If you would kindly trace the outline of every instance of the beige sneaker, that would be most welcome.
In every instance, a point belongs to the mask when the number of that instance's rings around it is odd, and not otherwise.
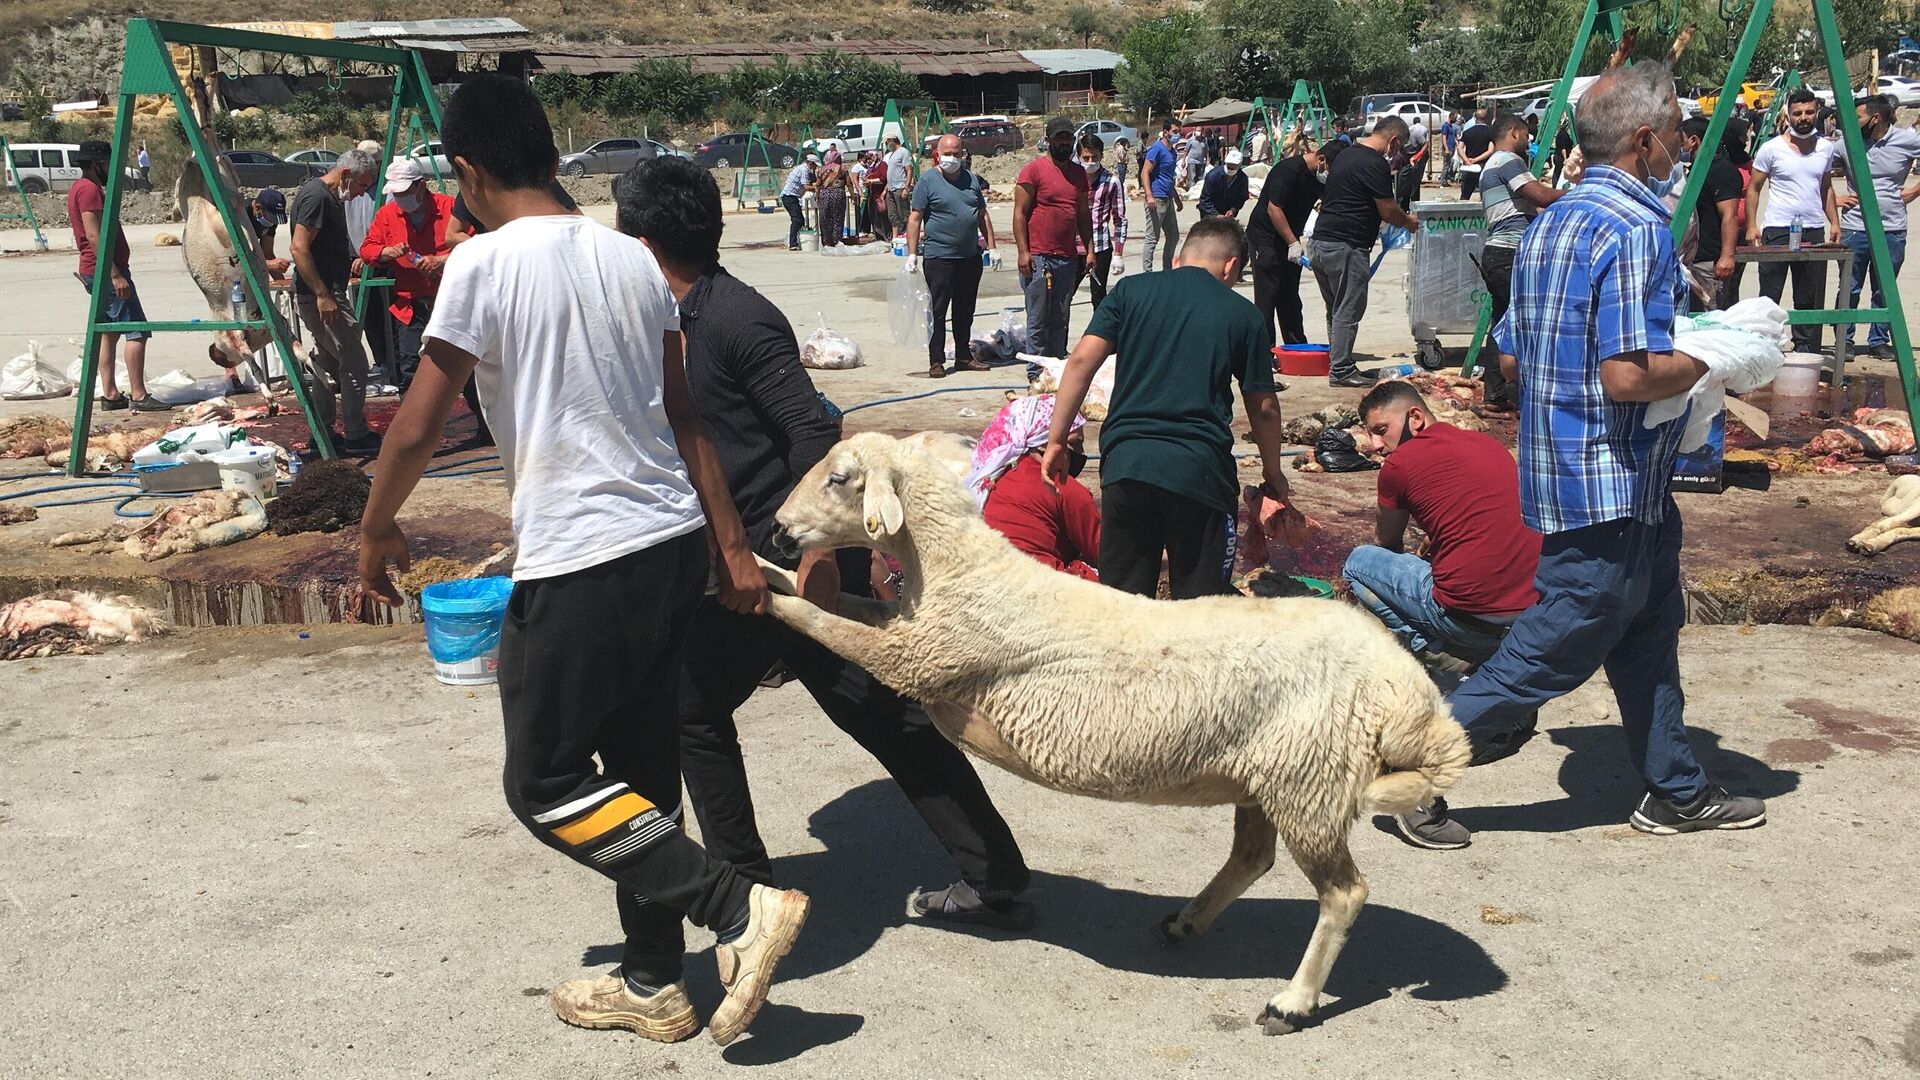
[[[745,932],[732,943],[716,946],[716,957],[720,981],[728,993],[715,1010],[709,1024],[709,1032],[718,1044],[725,1046],[744,1032],[764,1003],[777,963],[789,953],[807,916],[811,900],[803,893],[793,890],[778,890],[754,883],[749,895],[749,921]]]
[[[620,975],[613,974],[594,978],[568,981],[554,988],[549,995],[550,1006],[558,1018],[572,1025],[595,1029],[623,1029],[656,1041],[671,1043],[688,1038],[700,1029],[700,1021],[681,983],[676,983],[649,997],[641,997],[631,992]]]

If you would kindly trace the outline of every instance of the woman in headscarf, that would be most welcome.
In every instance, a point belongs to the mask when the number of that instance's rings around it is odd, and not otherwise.
[[[839,245],[842,241],[847,207],[849,174],[839,149],[831,149],[826,152],[822,167],[817,177],[817,189],[820,243],[823,248]]]
[[[983,508],[984,519],[1024,553],[1052,567],[1092,581],[1098,581],[1097,565],[1100,540],[1100,513],[1089,491],[1070,475],[1056,490],[1048,487],[1039,466],[1054,412],[1054,394],[1018,397],[1003,408],[987,426],[975,448],[967,485]],[[1087,459],[1079,453],[1084,420],[1076,414],[1068,444],[1073,453],[1072,473],[1077,475]]]

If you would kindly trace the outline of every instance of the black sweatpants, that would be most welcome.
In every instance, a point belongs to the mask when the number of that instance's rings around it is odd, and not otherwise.
[[[1517,248],[1498,246],[1485,246],[1480,257],[1480,267],[1483,280],[1492,301],[1492,313],[1487,337],[1482,349],[1477,372],[1483,379],[1485,402],[1490,404],[1498,402],[1513,403],[1513,391],[1500,368],[1498,347],[1493,344],[1492,329],[1508,311],[1511,301],[1511,275]]]
[[[1271,326],[1277,319],[1278,329],[1277,342],[1287,344],[1308,343],[1300,294],[1302,268],[1298,262],[1286,259],[1286,249],[1276,243],[1249,238],[1249,244],[1253,273],[1253,303]]]
[[[938,732],[921,708],[880,683],[864,670],[770,617],[735,615],[710,597],[702,602],[687,636],[687,653],[679,699],[682,774],[709,854],[735,865],[743,877],[764,883],[770,879],[769,857],[758,830],[734,716],[772,664],[779,661],[805,686],[827,716],[885,768],[949,854],[963,878],[988,900],[1007,899],[1025,890],[1031,878],[1017,843],[963,752]],[[651,956],[677,955],[684,951],[682,924],[675,912],[642,912]],[[842,558],[843,587],[856,595],[866,593],[867,551],[859,550],[856,558]]]
[[[797,196],[783,195],[780,200],[790,216],[789,250],[798,250],[800,246],[800,233],[805,228],[806,220],[801,199]]]
[[[1782,297],[1787,279],[1791,275],[1793,309],[1802,311],[1819,310],[1824,306],[1828,263],[1823,261],[1787,262],[1763,262],[1758,265],[1759,294],[1778,303]],[[1794,351],[1811,353],[1820,351],[1824,333],[1820,325],[1796,325],[1790,328]],[[1769,227],[1761,229],[1761,245],[1784,249],[1789,246],[1791,227]],[[1802,246],[1811,246],[1822,242],[1825,234],[1823,225],[1802,229]]]
[[[928,342],[930,366],[944,367],[945,332],[951,307],[951,331],[955,346],[956,363],[971,361],[970,338],[983,268],[980,259],[923,258],[922,264],[930,295],[929,304],[933,330]]]
[[[1099,575],[1102,584],[1147,597],[1155,597],[1164,553],[1172,595],[1175,600],[1231,593],[1230,579],[1235,537],[1234,513],[1142,481],[1120,479],[1103,484]]]
[[[699,530],[630,555],[558,577],[515,583],[500,644],[499,683],[505,726],[504,791],[513,814],[543,842],[614,881],[621,922],[627,936],[623,972],[645,983],[674,982],[680,976],[681,950],[661,954],[648,932],[662,912],[722,931],[746,918],[749,881],[682,832],[677,698],[686,632],[701,601],[708,570],[707,535]]]
[[[399,370],[401,378],[398,384],[405,390],[416,375],[425,332],[435,303],[432,298],[414,298],[412,302],[412,320],[404,325],[395,318],[395,365]],[[493,438],[482,408],[474,377],[470,374],[462,389],[463,396],[476,422],[476,434],[481,444],[492,444]]]
[[[1109,274],[1114,261],[1113,251],[1110,247],[1096,252],[1094,273],[1088,278],[1092,307],[1097,308],[1104,299],[1109,289]]]

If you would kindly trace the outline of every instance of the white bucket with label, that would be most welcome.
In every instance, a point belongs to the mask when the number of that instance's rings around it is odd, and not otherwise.
[[[208,457],[219,469],[220,483],[223,490],[239,491],[259,499],[271,498],[276,493],[276,469],[273,449],[264,446],[242,445],[212,454]]]

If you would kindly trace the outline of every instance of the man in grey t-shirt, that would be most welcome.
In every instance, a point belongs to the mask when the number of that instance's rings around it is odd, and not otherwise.
[[[1887,97],[1875,96],[1859,101],[1856,110],[1866,148],[1866,156],[1893,272],[1897,276],[1903,264],[1907,229],[1907,204],[1920,196],[1920,182],[1906,186],[1920,155],[1920,131],[1895,126],[1895,109]],[[1850,292],[1836,299],[1836,307],[1858,308],[1861,290],[1871,268],[1868,237],[1857,193],[1836,196],[1840,212],[1841,241],[1853,252]],[[1893,358],[1889,326],[1878,322],[1868,330],[1867,352],[1879,358]],[[1873,272],[1872,307],[1885,306],[1878,272]],[[1835,172],[1847,178],[1844,144],[1836,154]],[[1850,324],[1841,330],[1851,347],[1855,328]]]
[[[1508,309],[1511,296],[1511,274],[1516,252],[1530,220],[1545,206],[1563,194],[1534,176],[1529,167],[1530,128],[1522,116],[1504,116],[1493,125],[1492,155],[1484,161],[1477,190],[1483,204],[1487,230],[1481,258],[1481,272],[1493,305],[1490,325],[1497,325]],[[1506,409],[1513,407],[1511,388],[1499,363],[1498,352],[1489,341],[1480,358],[1485,403],[1489,408]]]
[[[936,170],[914,185],[906,231],[909,268],[921,261],[929,291],[933,333],[929,337],[929,377],[945,377],[944,354],[949,306],[952,314],[955,371],[987,371],[990,365],[973,357],[969,340],[982,270],[982,242],[991,249],[995,238],[984,195],[973,173],[964,167],[960,137],[945,133],[935,144]]]
[[[378,450],[380,439],[370,431],[364,416],[368,362],[362,343],[362,330],[346,294],[353,260],[344,201],[365,194],[375,181],[375,158],[357,149],[342,154],[327,174],[307,181],[295,194],[289,216],[292,227],[291,254],[294,268],[296,303],[314,363],[338,391],[341,431],[336,448],[347,453],[370,453]],[[311,399],[317,417],[330,429],[335,417],[334,390],[318,385]]]
[[[902,144],[901,136],[896,130],[886,136],[887,152],[885,156],[886,172],[886,210],[892,235],[904,234],[907,221],[913,174],[911,156]]]

